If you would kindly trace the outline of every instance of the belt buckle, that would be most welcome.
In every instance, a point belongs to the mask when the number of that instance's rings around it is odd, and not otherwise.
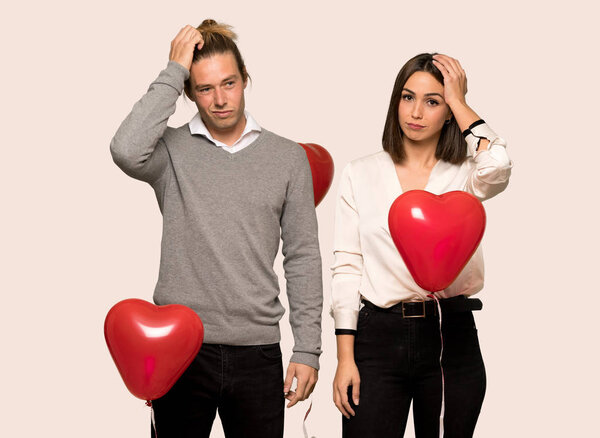
[[[402,317],[405,318],[425,318],[426,316],[426,311],[425,300],[421,301],[422,305],[422,314],[412,315],[406,315],[405,312],[405,303],[408,303],[406,302],[402,302]]]

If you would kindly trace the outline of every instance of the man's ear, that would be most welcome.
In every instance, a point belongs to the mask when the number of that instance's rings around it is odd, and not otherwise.
[[[195,102],[192,94],[190,90],[191,90],[191,84],[189,80],[189,79],[185,81],[184,86],[184,91],[186,96],[193,102]]]

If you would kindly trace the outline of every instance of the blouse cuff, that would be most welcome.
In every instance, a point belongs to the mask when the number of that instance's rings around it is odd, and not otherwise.
[[[469,126],[463,133],[467,143],[468,149],[468,155],[475,157],[478,153],[479,146],[481,139],[487,139],[490,143],[489,149],[494,143],[501,143],[503,147],[507,144],[486,124],[484,120],[480,119]]]
[[[359,310],[349,309],[339,309],[333,311],[333,318],[334,316],[336,335],[338,330],[345,330],[356,331]]]
[[[336,329],[335,331],[335,335],[356,335],[357,331],[358,330],[344,329]]]
[[[480,119],[474,122],[462,133],[465,138],[470,134],[472,133],[472,129],[483,124],[485,124],[485,121],[482,119]]]

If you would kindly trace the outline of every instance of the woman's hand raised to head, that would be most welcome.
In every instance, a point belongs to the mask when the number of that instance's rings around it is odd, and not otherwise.
[[[467,105],[465,95],[467,92],[467,77],[459,61],[446,55],[438,54],[433,56],[434,65],[439,69],[443,76],[444,80],[444,99],[448,105],[461,130],[464,131],[474,122],[480,119],[476,112]],[[486,149],[490,141],[482,140],[479,149]]]
[[[451,107],[456,104],[466,104],[465,96],[467,92],[467,79],[466,74],[459,61],[458,60],[443,54],[438,54],[433,56],[434,65],[439,69],[443,76],[444,80],[444,98],[447,104]]]

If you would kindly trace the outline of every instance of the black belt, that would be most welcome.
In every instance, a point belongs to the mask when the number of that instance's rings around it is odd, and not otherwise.
[[[434,300],[411,302],[401,302],[389,308],[381,308],[368,301],[363,299],[362,301],[365,307],[376,311],[388,313],[396,313],[400,314],[405,318],[413,318],[434,316],[438,316],[437,304]],[[483,306],[481,300],[474,298],[468,298],[461,295],[455,297],[439,300],[441,308],[443,313],[466,312],[466,311],[481,310]]]

